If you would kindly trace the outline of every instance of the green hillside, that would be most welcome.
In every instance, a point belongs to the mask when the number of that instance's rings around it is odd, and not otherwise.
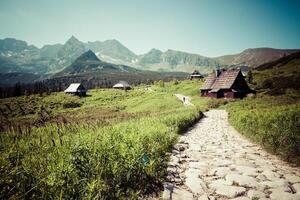
[[[287,93],[292,93],[296,94],[300,96],[299,89],[300,91],[300,54],[299,52],[284,57],[272,62],[266,63],[257,67],[252,73],[253,79],[251,82],[253,87],[258,90],[266,93],[272,95],[281,95]]]

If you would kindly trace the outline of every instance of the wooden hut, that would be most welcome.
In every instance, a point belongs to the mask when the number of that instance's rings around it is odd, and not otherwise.
[[[64,92],[67,94],[82,96],[86,96],[87,89],[85,88],[84,87],[81,83],[72,83]]]
[[[116,89],[120,89],[129,90],[133,88],[129,85],[129,83],[125,81],[121,81],[119,82],[112,87]]]
[[[252,93],[253,92],[249,87],[242,74],[240,69],[223,69],[221,70],[217,70],[213,73],[212,73],[207,77],[205,82],[202,88],[201,89],[201,96],[205,96],[217,98],[241,98],[245,97],[248,93]]]
[[[200,79],[204,78],[200,73],[198,70],[194,70],[190,76],[190,80],[196,79]]]

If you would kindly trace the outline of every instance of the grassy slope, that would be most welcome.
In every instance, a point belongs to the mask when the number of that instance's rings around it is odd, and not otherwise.
[[[264,147],[271,152],[279,155],[286,160],[300,165],[300,109],[299,70],[297,70],[299,63],[299,59],[294,59],[289,62],[279,66],[276,63],[267,69],[258,71],[253,71],[253,77],[252,86],[259,92],[255,98],[246,98],[241,101],[237,101],[226,105],[225,107],[230,113],[229,118],[230,122],[238,131]]]
[[[205,109],[210,100],[197,97],[200,82],[185,81],[181,83],[173,82],[166,84],[158,83],[150,88],[154,91],[147,90],[142,86],[127,92],[116,90],[92,90],[87,98],[70,97],[58,92],[44,97],[34,96],[14,98],[1,100],[1,105],[7,104],[11,109],[11,114],[7,106],[1,107],[2,111],[7,116],[0,119],[10,121],[13,125],[17,120],[21,125],[23,121],[44,121],[40,124],[35,124],[38,128],[25,129],[9,132],[1,132],[0,137],[0,186],[1,190],[0,198],[67,198],[99,198],[110,199],[135,198],[139,195],[147,193],[147,189],[157,187],[164,179],[167,159],[166,152],[170,150],[180,132],[202,116],[200,109]],[[172,93],[182,93],[188,95],[197,95],[192,100],[198,107],[186,108],[174,97]],[[63,124],[53,123],[58,117],[64,117],[58,122],[67,122]],[[15,109],[23,109],[23,114],[19,114]]]
[[[299,69],[300,63],[300,57],[291,60],[288,62],[282,65],[281,62],[277,62],[275,61],[268,66],[268,68],[264,70],[257,70],[253,71],[253,87],[259,90],[261,90],[267,94],[274,95],[282,95],[286,93],[294,93],[294,95],[300,96],[300,73]]]

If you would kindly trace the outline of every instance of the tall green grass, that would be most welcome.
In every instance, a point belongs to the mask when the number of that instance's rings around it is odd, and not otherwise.
[[[293,99],[286,96],[273,97],[269,96],[263,96],[265,97],[249,98],[228,104],[224,107],[229,111],[229,119],[232,125],[241,133],[245,135],[254,141],[260,144],[268,150],[279,155],[286,160],[300,165],[300,105],[297,99]]]
[[[178,134],[202,117],[200,107],[204,108],[207,102],[195,96],[194,101],[198,106],[187,108],[171,94],[176,91],[174,83],[160,87],[153,86],[153,91],[146,91],[141,87],[129,92],[110,90],[98,90],[92,91],[92,96],[80,101],[82,106],[78,108],[72,108],[70,114],[83,116],[88,115],[84,109],[97,111],[103,108],[116,110],[116,116],[104,125],[100,122],[90,121],[77,122],[77,121],[64,124],[50,123],[40,127],[33,128],[26,130],[8,131],[0,133],[0,199],[129,199],[134,199],[153,191],[165,180],[167,158],[166,154],[177,140]],[[135,116],[120,120],[118,114],[131,113]],[[186,82],[176,84],[188,85],[198,83]],[[54,112],[65,112],[61,108]],[[100,115],[101,119],[107,115]]]

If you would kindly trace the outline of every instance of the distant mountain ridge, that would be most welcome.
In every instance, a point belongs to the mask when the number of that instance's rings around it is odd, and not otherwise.
[[[224,65],[238,65],[247,66],[251,68],[255,68],[260,65],[264,63],[270,62],[299,51],[300,51],[300,49],[283,49],[263,48],[254,48],[250,49],[247,49],[242,52],[238,54],[232,55],[227,55],[214,58],[221,64]]]
[[[150,70],[161,71],[179,71],[190,72],[196,69],[203,73],[209,73],[212,69],[216,68],[219,64],[218,62],[211,58],[203,56],[197,54],[193,54],[175,50],[170,49],[164,52],[156,49],[152,49],[147,53],[140,56],[137,62],[142,67]]]
[[[130,62],[135,59],[136,59],[137,55],[135,54],[126,47],[116,40],[105,40],[107,41],[100,42],[100,41],[92,42],[88,42],[85,46],[89,49],[93,50],[95,52],[100,55],[109,56],[113,58],[118,59],[125,61]]]
[[[0,70],[4,73],[8,73],[12,71],[24,72],[28,72],[38,74],[54,74],[61,71],[75,61],[75,59],[83,53],[90,49],[96,52],[99,57],[103,56],[110,58],[123,61],[118,63],[119,64],[126,61],[130,62],[138,56],[135,54],[116,40],[109,40],[102,42],[98,41],[85,43],[78,40],[76,37],[73,36],[67,40],[65,44],[46,45],[41,48],[40,49],[32,45],[28,45],[25,41],[18,40],[10,38],[6,38],[0,41],[0,56],[6,59],[5,64],[8,60],[20,67],[17,70],[9,68],[10,64],[5,70]],[[1,59],[0,61],[0,67],[1,65]]]
[[[298,72],[300,68],[300,50],[299,52],[293,53],[286,56],[280,58],[274,61],[273,61],[266,63],[263,64],[256,67],[255,69],[260,71],[261,70],[271,69],[277,67],[275,68],[279,68],[288,64],[292,62],[296,63],[298,63],[294,65],[298,68]]]
[[[112,40],[89,42],[85,43],[78,40],[76,37],[72,36],[63,44],[44,45],[41,49],[32,45],[28,45],[25,41],[17,40],[12,38],[0,39],[0,63],[1,68],[0,72],[5,73],[15,72],[32,73],[41,75],[54,74],[62,71],[69,66],[83,53],[91,49],[100,60],[104,62],[133,67],[142,70],[167,71],[173,71],[190,72],[196,69],[203,73],[209,73],[218,66],[225,67],[240,67],[245,66],[254,68],[264,63],[273,61],[286,55],[299,51],[299,49],[283,49],[261,48],[247,49],[238,54],[232,55],[228,55],[212,58],[180,51],[170,50],[163,52],[157,49],[151,49],[148,53],[141,55],[137,55],[116,40]]]

